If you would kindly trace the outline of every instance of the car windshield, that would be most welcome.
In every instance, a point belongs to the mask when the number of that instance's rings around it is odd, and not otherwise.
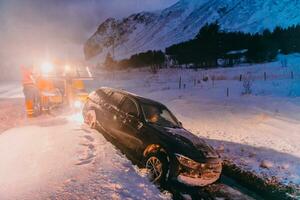
[[[162,106],[151,104],[141,104],[144,115],[147,122],[161,126],[166,127],[172,127],[170,128],[180,127],[180,125],[177,120],[171,112],[166,108]]]

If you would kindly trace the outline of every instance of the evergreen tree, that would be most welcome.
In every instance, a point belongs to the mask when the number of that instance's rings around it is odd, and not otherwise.
[[[285,54],[300,52],[300,25],[290,27],[285,29],[277,27],[273,31],[265,30],[260,34],[258,33],[254,34],[239,32],[222,32],[217,22],[204,25],[194,39],[178,44],[166,48],[166,54],[171,56],[177,60],[179,64],[186,64],[193,63],[199,67],[206,67],[217,66],[217,58],[229,59],[227,58],[240,60],[242,56],[245,56],[249,62],[260,62],[271,61],[275,59],[279,51]],[[243,50],[248,50],[246,54],[247,55],[240,53],[230,57],[227,53],[232,51]]]

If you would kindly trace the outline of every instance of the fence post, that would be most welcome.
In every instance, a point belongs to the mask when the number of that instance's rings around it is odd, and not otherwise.
[[[267,74],[268,73],[264,72],[264,78],[265,82],[267,79]]]
[[[183,85],[185,90],[186,87],[186,84]]]
[[[228,87],[226,91],[227,97],[229,97],[229,89]]]
[[[240,74],[239,80],[241,83],[242,79],[242,74]]]
[[[182,80],[180,75],[179,84],[179,89],[181,89],[181,86],[182,82],[181,84]]]
[[[291,73],[291,79],[294,79],[294,74],[292,70]]]

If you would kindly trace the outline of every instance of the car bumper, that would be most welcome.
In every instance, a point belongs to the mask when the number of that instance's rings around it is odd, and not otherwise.
[[[177,177],[177,179],[179,182],[189,186],[200,186],[202,187],[211,184],[215,182],[220,178],[222,169],[222,163],[216,163],[214,164],[207,164],[205,168],[201,169],[196,169],[198,170],[188,168],[183,166],[180,166],[180,171]]]

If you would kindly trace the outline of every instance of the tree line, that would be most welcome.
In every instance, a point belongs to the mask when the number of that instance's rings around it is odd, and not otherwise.
[[[170,46],[166,50],[166,54],[172,56],[181,64],[188,64],[192,63],[199,67],[213,67],[218,66],[218,59],[229,60],[240,60],[244,58],[243,62],[256,63],[271,61],[275,59],[278,53],[287,54],[300,52],[300,25],[297,25],[286,28],[277,27],[272,31],[267,29],[260,33],[253,34],[240,32],[226,32],[221,30],[219,24],[216,22],[211,24],[207,24],[201,28],[199,32],[194,39],[181,43]]]
[[[149,66],[154,70],[155,70],[161,67],[165,61],[165,54],[161,51],[150,51],[152,50],[145,52],[133,55],[130,58],[117,61],[112,58],[111,54],[108,54],[105,61],[104,65],[109,68],[121,69],[132,68],[137,68]]]
[[[149,51],[133,55],[129,58],[118,61],[113,60],[109,53],[104,64],[107,66],[121,69],[124,68],[136,68],[148,66],[159,68],[166,62],[166,56],[169,56],[179,64],[193,64],[194,67],[204,68],[215,67],[219,65],[219,60],[228,61],[226,65],[233,65],[236,61],[254,63],[268,62],[274,60],[279,53],[285,54],[296,53],[300,53],[300,25],[296,25],[286,28],[277,27],[272,31],[266,29],[262,32],[253,34],[240,32],[228,32],[222,31],[218,22],[204,25],[199,31],[195,38],[188,41],[173,45],[165,49],[165,53],[161,51]]]

